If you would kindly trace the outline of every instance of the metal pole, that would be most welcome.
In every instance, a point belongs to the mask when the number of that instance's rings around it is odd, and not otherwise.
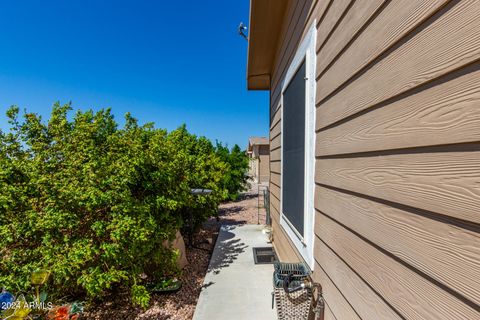
[[[261,224],[260,223],[260,191],[259,193],[260,188],[260,184],[258,182],[257,185],[257,225]]]

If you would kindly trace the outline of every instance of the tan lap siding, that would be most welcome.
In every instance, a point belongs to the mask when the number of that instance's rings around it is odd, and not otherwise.
[[[295,53],[297,46],[304,34],[305,28],[309,21],[312,22],[319,14],[323,14],[329,5],[329,0],[326,4],[324,0],[301,0],[299,1],[290,1],[289,5],[287,9],[284,23],[280,37],[281,39],[274,63],[274,68],[272,76],[272,88],[270,94],[271,105],[270,106],[270,169],[271,173],[270,178],[271,206],[272,222],[274,237],[274,245],[279,255],[282,260],[289,261],[299,261],[300,257],[280,225],[280,202],[281,192],[280,188],[281,180],[281,123],[281,101],[280,96],[282,80]]]
[[[270,200],[271,202],[272,221],[273,233],[273,244],[275,248],[277,254],[280,260],[286,262],[295,262],[299,261],[300,257],[296,251],[292,250],[292,244],[290,240],[280,225],[280,217],[279,210],[280,206],[279,199],[278,200],[273,193]]]
[[[272,173],[276,173],[280,174],[281,170],[280,165],[280,161],[271,161],[270,164],[270,169]]]
[[[270,93],[271,97],[271,107],[276,108],[280,99],[281,83],[295,52],[297,44],[299,43],[301,36],[305,29],[305,23],[309,13],[309,6],[312,2],[312,0],[303,0],[299,1],[290,1],[291,5],[289,9],[287,9],[287,18],[291,10],[293,10],[291,18],[286,20],[284,23],[285,28],[281,36],[283,40],[281,43],[275,59],[271,83],[272,88]],[[271,109],[271,113],[273,114],[275,109]]]
[[[310,0],[300,0],[296,1],[291,1],[291,3],[296,3],[297,9],[301,6],[302,10],[297,10],[295,15],[291,23],[285,21],[285,26],[289,25],[290,29],[283,31],[283,40],[280,44],[276,57],[273,71],[271,91],[270,95],[271,99],[271,114],[273,114],[276,107],[280,100],[281,86],[282,81],[295,54],[298,45],[307,32],[305,31],[309,28],[315,19],[318,23],[322,20],[328,9],[333,2],[333,0],[318,0],[314,1]]]
[[[478,263],[480,256],[479,235],[471,229],[437,220],[418,210],[400,208],[375,201],[360,196],[323,187],[317,186],[315,203],[318,210],[334,220],[390,253],[406,264],[410,265],[426,276],[434,279],[459,295],[463,295],[473,301],[480,302],[480,293],[478,289],[480,282],[480,269]]]
[[[452,217],[473,222],[478,224],[480,220],[479,210],[480,204],[480,151],[466,151],[426,152],[378,155],[359,157],[320,159],[317,161],[316,182],[327,185],[356,192],[440,214],[448,217]]]
[[[357,22],[363,29],[350,45],[346,46],[337,60],[328,70],[322,80],[322,86],[318,91],[317,97],[318,101],[323,99],[334,90],[370,63],[381,54],[397,43],[450,1],[451,0],[421,0],[413,1],[393,0],[376,15],[373,20],[367,19],[368,15],[363,17],[363,23]],[[325,71],[324,66],[328,65],[333,57],[329,56],[317,60],[317,74],[320,75]],[[334,39],[342,39],[345,37],[350,40],[354,39],[350,34],[344,35],[343,32],[349,29],[341,27],[337,29],[340,34],[336,34]],[[350,23],[347,19],[344,23]],[[324,46],[327,50],[328,44]],[[352,10],[357,8],[353,6]],[[333,43],[336,41],[329,41]]]
[[[317,74],[322,74],[325,69],[352,40],[355,36],[361,32],[362,28],[367,20],[374,18],[374,16],[388,0],[362,0],[354,2],[352,7],[347,11],[345,16],[339,23],[330,36],[336,41],[329,41],[323,42],[321,49],[322,50],[322,59],[317,59],[317,66],[316,70]],[[320,49],[320,46],[317,42],[317,53]]]
[[[317,262],[315,262],[315,271],[313,275],[314,281],[321,283],[326,306],[328,307],[337,319],[361,319],[359,316],[346,299],[341,291]]]
[[[317,128],[322,128],[346,117],[366,109],[406,91],[480,59],[480,0],[463,0],[456,4],[445,8],[432,18],[424,28],[417,33],[413,33],[406,43],[402,43],[385,57],[373,65],[367,70],[349,83],[334,95],[325,100],[331,92],[327,87],[336,81],[335,76],[328,72],[317,81],[317,101],[323,101],[321,117],[317,117]]]
[[[316,227],[318,235],[326,245],[347,264],[374,290],[394,308],[401,315],[409,319],[429,319],[433,320],[444,319],[478,319],[478,312],[472,307],[434,283],[380,250],[329,218],[322,214],[317,214],[316,221]],[[378,317],[372,315],[363,319],[392,319],[392,316]],[[316,248],[318,255],[322,257],[322,246],[320,243]]]
[[[320,0],[316,1],[292,1],[288,10],[272,74],[270,139],[271,201],[275,246],[282,260],[299,262],[301,258],[280,225],[281,137],[281,84],[298,45],[312,22],[317,20],[317,67],[316,182],[315,195],[316,221],[315,264],[313,277],[323,285],[327,319],[480,319],[480,120],[480,1],[421,0],[417,1],[387,0]]]
[[[351,0],[336,0],[332,2],[325,15],[322,19],[317,21],[318,26],[316,46],[318,51],[319,48],[323,47],[329,37],[336,27],[340,22],[345,12],[346,14],[348,7],[355,1]]]
[[[362,319],[390,318],[421,319],[480,319],[480,189],[480,36],[480,1],[393,1],[388,2],[376,1],[358,12],[361,0],[351,5],[325,43],[321,44],[317,57],[317,103],[316,187],[315,206],[317,210],[315,256],[323,270]],[[380,306],[395,315],[375,316],[376,309],[368,310],[356,295],[349,296],[342,281],[357,279],[347,287],[361,288],[367,286],[374,296],[381,298]],[[341,265],[355,273],[336,275]]]
[[[281,128],[281,122],[279,121],[271,130],[270,150],[271,151],[273,151],[281,147],[281,138],[280,134]]]
[[[271,183],[277,185],[275,186],[280,186],[281,184],[281,177],[280,173],[274,172],[272,170],[270,180]]]
[[[480,63],[475,63],[443,77],[425,86],[417,87],[415,94],[407,95],[403,98],[380,106],[363,115],[329,129],[323,130],[317,134],[317,145],[316,152],[317,156],[327,156],[332,155],[397,149],[480,141]]]
[[[315,240],[315,253],[317,257],[317,263],[321,270],[314,270],[315,276],[320,275],[320,280],[326,281],[321,277],[324,272],[330,281],[331,280],[341,293],[359,318],[364,319],[402,319],[399,315],[383,301],[381,297],[357,274],[357,270],[353,269],[347,264],[328,246],[318,237]],[[326,301],[328,301],[328,289],[324,287]],[[330,301],[329,304],[334,304],[337,302]],[[338,312],[337,308],[333,309]]]
[[[280,101],[281,83],[290,62],[303,35],[299,30],[304,30],[316,19],[319,27],[328,23],[330,32],[334,30],[337,23],[332,21],[345,13],[346,8],[351,4],[348,0],[333,6],[333,2],[320,0],[312,7],[308,8],[309,1],[305,2],[306,6],[302,6],[301,1],[296,5],[296,22],[288,24],[296,26],[295,30],[291,31],[288,36],[290,40],[282,44],[281,53],[281,58],[277,58],[277,67],[273,76],[272,82],[277,84],[272,87],[271,98],[270,155],[270,165],[271,175],[270,180],[272,223],[273,227],[274,243],[277,253],[282,261],[301,261],[302,259],[279,223],[280,217],[281,145],[281,108]],[[329,260],[317,259],[313,276],[323,285],[326,302],[326,318],[337,319],[361,319],[360,315],[379,316],[383,318],[398,318],[396,312],[359,277],[345,264],[330,265]],[[327,15],[330,7],[333,11]],[[341,261],[337,256],[336,261]],[[330,256],[335,253],[329,252]],[[347,289],[352,286],[352,290]]]

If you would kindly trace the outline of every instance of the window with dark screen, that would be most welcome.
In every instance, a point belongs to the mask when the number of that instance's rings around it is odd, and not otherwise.
[[[281,98],[277,106],[281,111],[281,151],[280,158],[281,162],[280,191],[280,225],[295,248],[312,270],[315,264],[314,254],[315,228],[315,207],[314,203],[315,187],[315,144],[316,136],[315,129],[316,113],[315,100],[317,84],[315,79],[316,71],[316,25],[314,21],[310,26],[304,38],[298,47],[295,54],[288,67],[281,85]]]
[[[305,168],[305,134],[306,76],[305,61],[303,61],[287,86],[283,93],[283,145],[282,166],[283,182],[282,189],[283,213],[291,225],[298,233],[302,238],[304,234]]]

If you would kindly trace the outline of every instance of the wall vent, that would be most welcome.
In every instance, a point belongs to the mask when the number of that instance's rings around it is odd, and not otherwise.
[[[277,257],[273,247],[253,247],[253,252],[255,264],[273,264],[276,260],[277,262]]]

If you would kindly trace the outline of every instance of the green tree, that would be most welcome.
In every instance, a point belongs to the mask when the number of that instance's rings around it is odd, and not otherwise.
[[[69,121],[70,104],[53,106],[50,118],[45,122],[37,114],[25,113],[21,120],[18,106],[10,108],[7,113],[11,130],[0,132],[0,257],[0,284],[13,291],[26,291],[30,286],[30,273],[37,268],[52,270],[53,280],[48,284],[49,290],[58,296],[86,296],[99,299],[106,291],[122,286],[130,288],[133,302],[146,306],[150,300],[141,275],[145,274],[154,279],[177,273],[175,262],[177,253],[165,245],[185,223],[187,209],[193,208],[197,225],[216,212],[218,204],[230,191],[226,191],[225,176],[234,177],[230,162],[223,159],[209,140],[189,134],[185,125],[169,133],[165,130],[154,128],[153,124],[138,125],[138,121],[129,114],[125,115],[125,125],[120,129],[110,110],[77,112]],[[213,194],[207,197],[196,198],[190,195],[190,188],[212,188]]]
[[[221,183],[222,187],[226,192],[224,200],[236,200],[238,197],[240,192],[245,190],[248,186],[248,178],[247,174],[249,163],[248,157],[245,151],[242,151],[240,147],[236,144],[234,146],[231,150],[217,141],[216,148],[216,152],[222,161],[228,165],[228,169],[224,175]]]

